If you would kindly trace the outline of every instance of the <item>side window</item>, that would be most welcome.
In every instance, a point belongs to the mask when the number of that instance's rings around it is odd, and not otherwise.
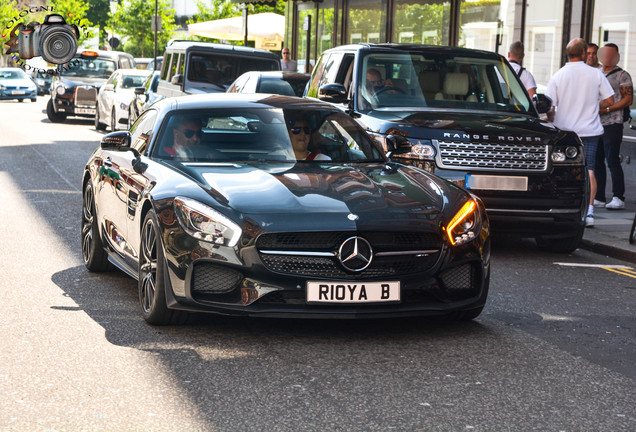
[[[318,98],[318,91],[325,66],[325,64],[329,61],[331,54],[326,53],[320,57],[311,77],[309,83],[306,95],[309,97]]]
[[[113,84],[118,74],[114,73],[116,74],[112,74],[106,83],[107,84]]]
[[[339,67],[341,63],[344,53],[333,53],[325,63],[325,67],[318,85],[319,89],[323,84],[334,83],[338,83],[342,84],[342,81],[337,81]]]
[[[164,60],[162,63],[161,79],[166,80],[168,79],[168,73],[169,71],[172,58],[172,53],[168,54],[167,53]]]
[[[128,58],[126,57],[121,57],[121,67],[124,68],[132,68],[132,64]]]
[[[185,54],[186,53],[180,53],[178,57],[178,63],[176,69],[176,74],[179,74],[183,76],[184,72]]]
[[[241,77],[235,81],[235,82],[227,91],[227,92],[232,93],[240,93],[245,84],[249,76],[245,76],[247,77]]]
[[[112,83],[114,88],[116,88],[117,87],[120,80],[119,79],[119,74],[115,74],[113,77],[113,79]]]
[[[131,129],[131,139],[132,147],[136,149],[141,154],[146,154],[149,144],[151,140],[155,122],[157,117],[157,111],[150,109],[142,114],[142,115],[135,123]]]

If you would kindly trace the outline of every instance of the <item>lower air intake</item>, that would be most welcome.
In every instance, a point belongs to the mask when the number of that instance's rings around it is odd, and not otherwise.
[[[243,278],[241,273],[232,269],[206,263],[195,265],[193,271],[191,292],[195,293],[204,294],[221,294],[230,292],[240,283]]]

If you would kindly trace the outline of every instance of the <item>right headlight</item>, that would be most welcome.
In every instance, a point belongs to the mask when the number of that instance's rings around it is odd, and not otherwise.
[[[58,95],[61,95],[65,94],[66,90],[64,87],[65,86],[57,86],[55,90]]]
[[[481,221],[480,220],[479,206],[475,200],[471,199],[465,203],[449,222],[444,229],[451,245],[456,246],[469,242],[475,239],[477,236]]]
[[[231,220],[222,214],[208,206],[202,203],[192,199],[183,197],[176,197],[174,201],[174,206],[179,222],[185,231],[190,235],[198,239],[216,244],[232,247],[236,246],[242,233],[241,228]]]

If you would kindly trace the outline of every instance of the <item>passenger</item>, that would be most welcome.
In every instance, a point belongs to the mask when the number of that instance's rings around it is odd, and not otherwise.
[[[513,69],[526,89],[530,97],[532,98],[536,95],[537,84],[532,74],[526,69],[521,66],[525,55],[523,42],[517,41],[510,45],[508,55],[508,61],[510,62]]]
[[[614,103],[614,91],[607,79],[600,70],[589,67],[585,64],[587,53],[587,43],[582,39],[575,39],[568,43],[566,50],[569,60],[549,81],[545,95],[552,100],[552,111],[547,115],[559,129],[576,132],[583,142],[590,182],[590,195],[586,226],[594,226],[594,213],[593,201],[596,194],[597,185],[595,175],[595,160],[598,146],[604,131],[599,114],[599,110],[604,111]]]
[[[164,146],[163,151],[169,155],[174,157],[192,159],[194,156],[194,147],[200,146],[200,140],[203,135],[201,122],[196,119],[181,118],[177,120],[173,128],[173,142],[172,146]]]
[[[312,131],[307,120],[301,119],[289,122],[288,130],[295,157],[298,160],[319,160],[327,161],[332,159],[328,156],[319,152],[319,150],[309,151],[309,145]]]

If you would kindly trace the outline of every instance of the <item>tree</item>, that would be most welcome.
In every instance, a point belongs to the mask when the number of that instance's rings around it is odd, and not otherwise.
[[[154,33],[151,29],[151,24],[155,11],[154,2],[146,0],[130,0],[118,5],[116,11],[111,15],[110,26],[118,33],[126,38],[122,49],[136,57],[151,57],[154,52]],[[174,9],[170,9],[170,0],[158,0],[158,14],[161,20],[161,30],[158,34],[158,55],[162,55],[166,45],[172,37],[176,28],[174,21]]]
[[[99,46],[105,45],[107,38],[107,28],[110,10],[110,0],[88,0],[90,8],[87,12],[87,18],[99,28]]]

